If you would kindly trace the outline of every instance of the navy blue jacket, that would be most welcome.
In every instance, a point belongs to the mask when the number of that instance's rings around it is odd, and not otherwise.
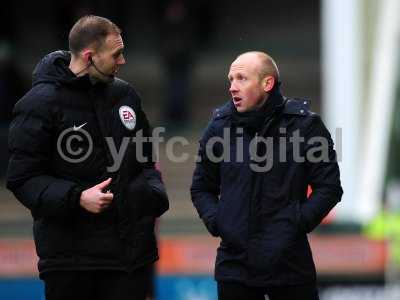
[[[216,281],[231,281],[259,287],[308,284],[316,281],[316,272],[307,236],[322,220],[341,198],[342,192],[338,166],[331,136],[318,115],[310,111],[307,100],[297,99],[289,99],[281,97],[273,115],[265,123],[257,134],[259,141],[256,147],[251,148],[253,136],[246,130],[237,127],[232,120],[234,107],[231,101],[216,110],[200,141],[199,155],[201,160],[196,164],[191,189],[192,201],[209,232],[214,236],[222,238],[217,252],[215,275]],[[225,135],[231,137],[229,142],[215,142]],[[313,190],[311,196],[307,200],[307,188],[310,184]],[[298,136],[298,143],[290,139]],[[265,138],[267,142],[261,142],[261,137]]]

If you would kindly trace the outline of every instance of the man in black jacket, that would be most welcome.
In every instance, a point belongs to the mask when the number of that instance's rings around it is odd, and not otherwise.
[[[218,283],[218,299],[264,299],[266,293],[271,300],[296,299],[313,300],[319,298],[316,286],[316,272],[307,236],[322,220],[341,198],[342,191],[333,143],[329,133],[318,115],[310,111],[306,100],[283,97],[280,92],[279,71],[273,59],[265,53],[253,51],[242,54],[232,63],[228,76],[232,100],[216,110],[200,141],[199,161],[194,172],[191,190],[192,200],[200,216],[211,234],[222,239],[217,251],[215,278]],[[307,200],[307,188],[309,184],[314,191]]]
[[[46,55],[34,69],[32,89],[15,105],[13,121],[10,126],[9,145],[11,156],[8,167],[7,186],[21,203],[30,209],[34,222],[33,231],[39,261],[38,265],[40,276],[45,282],[46,299],[145,299],[151,265],[158,257],[154,228],[155,218],[161,216],[168,208],[168,199],[159,173],[154,166],[150,136],[150,127],[142,108],[140,99],[131,85],[114,76],[125,61],[123,54],[124,47],[119,28],[109,20],[98,16],[84,16],[70,30],[69,43],[71,52],[57,51]]]

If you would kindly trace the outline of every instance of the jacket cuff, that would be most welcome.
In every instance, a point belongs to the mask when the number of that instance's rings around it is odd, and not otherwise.
[[[82,186],[76,185],[78,186],[74,186],[69,192],[67,196],[67,204],[70,210],[70,211],[74,211],[79,208],[80,204],[80,200],[82,192],[85,190]]]
[[[206,215],[202,218],[206,227],[211,234],[211,235],[215,237],[219,237],[220,234],[219,233],[217,223],[217,211],[216,208],[213,212]]]
[[[139,174],[132,182],[130,188],[130,192],[134,195],[138,195],[138,201],[137,203],[140,214],[142,214],[145,216],[154,216],[155,214],[156,202],[156,198],[154,192],[152,188],[148,183],[146,178],[143,174]]]

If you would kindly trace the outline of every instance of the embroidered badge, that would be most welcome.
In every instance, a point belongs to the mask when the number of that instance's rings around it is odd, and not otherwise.
[[[121,106],[119,109],[119,114],[121,121],[125,127],[129,130],[133,130],[135,128],[136,124],[136,115],[134,111],[131,107],[127,106]]]

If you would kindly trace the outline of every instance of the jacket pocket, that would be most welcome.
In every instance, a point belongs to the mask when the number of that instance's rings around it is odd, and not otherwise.
[[[42,219],[35,220],[33,228],[35,242],[37,253],[40,258],[66,257],[74,255],[74,236],[73,225],[65,222],[61,222],[51,219],[40,218]]]
[[[133,247],[131,260],[136,260],[141,257],[146,257],[144,256],[152,255],[156,250],[157,252],[157,247],[154,229],[155,227],[155,219],[152,217],[147,217],[147,216],[137,220],[134,228],[131,243]]]
[[[299,236],[300,232],[297,214],[296,203],[290,203],[272,215],[271,214],[262,216],[258,223],[260,227],[252,239],[250,244],[249,255],[249,264],[256,270],[269,271],[273,269],[276,264],[282,257],[286,250],[289,249]]]
[[[231,201],[234,200],[238,200],[233,197],[228,199],[223,199],[219,201],[217,210],[216,215],[216,229],[224,245],[232,251],[235,252],[239,251],[243,251],[247,248],[248,228],[248,205],[249,205],[247,201]]]

